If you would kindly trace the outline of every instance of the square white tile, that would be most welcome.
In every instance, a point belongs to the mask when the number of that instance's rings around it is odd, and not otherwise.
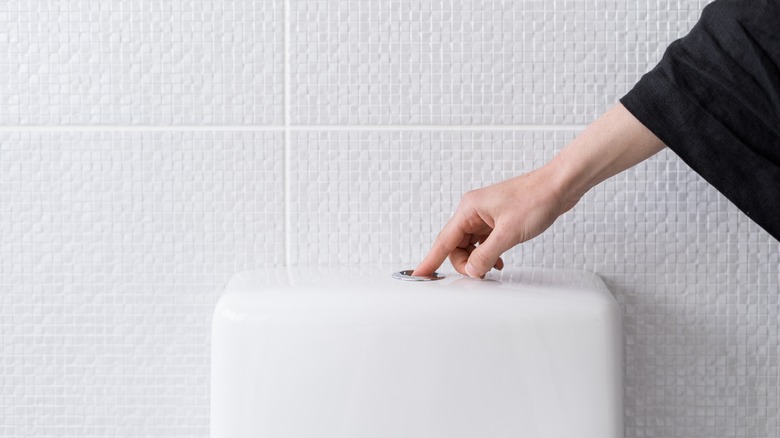
[[[281,133],[231,132],[5,132],[0,133],[0,342],[0,436],[207,436],[209,420],[209,332],[212,309],[227,280],[237,271],[283,262],[283,146]]]
[[[163,2],[151,0],[116,0],[100,2],[65,0],[30,1],[10,0],[0,6],[0,125],[79,125],[83,124],[148,125],[282,124],[283,119],[283,0],[246,1],[176,0]]]
[[[293,124],[340,124],[363,125],[428,124],[587,124],[625,94],[639,78],[659,60],[667,44],[685,34],[698,17],[706,1],[676,0],[651,3],[612,1],[525,0],[488,2],[480,0],[457,1],[307,0],[290,0],[290,49],[291,119]]]

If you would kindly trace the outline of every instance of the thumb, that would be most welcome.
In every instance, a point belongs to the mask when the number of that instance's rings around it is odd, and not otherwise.
[[[466,273],[473,278],[479,278],[486,274],[497,262],[502,253],[513,246],[510,237],[497,228],[493,230],[484,243],[477,246],[470,254],[465,269]]]

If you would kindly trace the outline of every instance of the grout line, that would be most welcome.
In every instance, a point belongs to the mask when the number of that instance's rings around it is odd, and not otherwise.
[[[284,126],[270,125],[171,125],[167,126],[163,125],[133,125],[129,126],[117,125],[59,125],[61,126],[26,125],[10,126],[0,126],[0,132],[19,131],[61,131],[65,132],[76,131],[126,131],[130,132],[143,131],[253,131],[280,131],[284,130]]]
[[[301,131],[529,131],[552,130],[583,130],[588,125],[293,125],[291,129]]]
[[[290,0],[284,0],[283,5],[283,82],[283,93],[284,151],[283,155],[284,171],[284,196],[283,200],[284,206],[284,266],[291,266],[291,243],[292,239],[291,214],[291,164],[290,105],[290,67],[289,56],[290,20],[289,18]]]
[[[442,125],[289,125],[288,90],[285,83],[285,125],[173,125],[169,126],[151,125],[54,125],[50,126],[36,125],[8,125],[0,126],[0,132],[35,131],[61,131],[65,132],[74,131],[127,131],[131,132],[138,131],[248,131],[283,131],[288,133],[292,131],[543,131],[560,131],[583,130],[588,125]]]

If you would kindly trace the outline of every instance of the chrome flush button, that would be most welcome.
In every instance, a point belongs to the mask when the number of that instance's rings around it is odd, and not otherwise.
[[[431,281],[440,280],[446,277],[441,276],[436,272],[429,276],[415,276],[411,274],[415,271],[413,270],[403,270],[392,274],[393,278],[404,281]]]

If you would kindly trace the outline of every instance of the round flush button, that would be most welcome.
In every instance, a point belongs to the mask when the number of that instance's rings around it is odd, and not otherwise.
[[[411,274],[415,271],[413,270],[403,270],[392,274],[393,278],[404,281],[431,281],[440,280],[446,277],[440,275],[434,271],[433,275],[427,276],[415,276]]]

